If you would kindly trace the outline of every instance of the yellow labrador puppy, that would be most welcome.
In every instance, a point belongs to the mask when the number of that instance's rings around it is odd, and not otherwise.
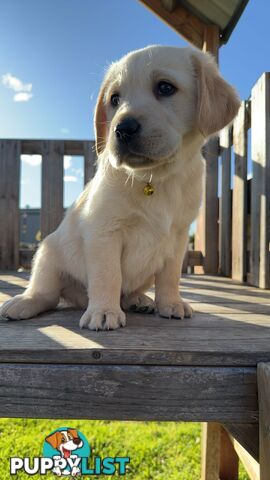
[[[100,91],[95,112],[96,144],[98,155],[98,166],[96,175],[69,210],[57,230],[43,241],[35,257],[30,283],[25,292],[5,303],[1,310],[2,316],[14,319],[25,319],[56,307],[61,296],[70,304],[86,308],[79,325],[93,330],[117,328],[126,324],[125,310],[151,312],[155,309],[161,316],[180,318],[192,316],[192,308],[180,298],[178,286],[181,267],[187,244],[189,227],[197,215],[201,201],[204,164],[200,151],[206,138],[232,121],[239,107],[239,100],[235,91],[220,75],[212,57],[190,48],[151,46],[128,54],[109,68]],[[144,292],[155,283],[155,304]]]

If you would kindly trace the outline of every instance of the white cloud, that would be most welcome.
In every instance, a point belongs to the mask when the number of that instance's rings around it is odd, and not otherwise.
[[[14,102],[25,102],[29,101],[32,97],[32,83],[25,84],[18,78],[14,76],[10,73],[7,73],[1,76],[2,84],[6,87],[16,92],[13,98]]]
[[[31,83],[25,84],[19,79],[11,74],[9,73],[5,73],[7,74],[2,75],[2,81],[3,85],[15,91],[16,92],[31,92],[32,90],[32,85]]]
[[[73,176],[64,176],[64,182],[74,182],[74,183],[78,181],[77,177]]]
[[[64,158],[64,168],[65,170],[69,169],[72,165],[72,156],[68,155],[65,155]]]
[[[61,133],[66,134],[70,133],[70,130],[67,128],[64,127],[60,129]]]
[[[23,92],[19,92],[14,95],[13,100],[16,102],[25,102],[29,101],[32,97],[33,95],[31,93]]]
[[[34,155],[22,154],[21,157],[21,161],[31,166],[39,166],[41,163],[42,159],[41,155]]]

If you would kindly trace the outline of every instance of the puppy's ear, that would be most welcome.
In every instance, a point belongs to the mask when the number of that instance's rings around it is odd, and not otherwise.
[[[216,63],[213,57],[209,54],[203,53],[199,51],[195,51],[191,53],[191,58],[193,65],[197,83],[197,121],[198,127],[202,134],[206,137],[220,130],[232,121],[236,114],[240,105],[240,101],[234,88],[225,81],[220,74]]]
[[[96,140],[95,147],[96,145],[96,151],[99,156],[105,148],[106,144],[106,112],[104,103],[104,99],[107,83],[108,82],[104,81],[99,92],[94,115],[95,138]]]
[[[56,432],[46,437],[45,440],[55,449],[57,449],[58,445],[60,444],[59,439],[59,432]]]

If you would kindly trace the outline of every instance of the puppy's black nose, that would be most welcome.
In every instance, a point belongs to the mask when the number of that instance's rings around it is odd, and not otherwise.
[[[77,445],[79,445],[81,443],[81,439],[79,437],[77,438],[73,438],[73,442]]]
[[[139,131],[141,127],[140,123],[135,119],[131,117],[125,119],[115,127],[115,133],[118,140],[124,143],[129,143]]]

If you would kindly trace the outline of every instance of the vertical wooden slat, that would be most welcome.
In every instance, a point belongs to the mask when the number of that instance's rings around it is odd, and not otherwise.
[[[220,219],[219,226],[220,230],[219,240],[220,238],[219,261],[219,265],[220,273],[225,276],[231,276],[231,240],[232,220],[231,213],[232,211],[231,200],[231,132],[230,127],[225,127],[220,133],[221,163],[221,198]]]
[[[218,166],[219,144],[218,140],[214,138],[207,143],[204,149],[204,155],[206,162],[206,174],[203,189],[203,198],[198,220],[197,225],[197,229],[195,239],[195,249],[202,252],[204,259],[204,272],[210,274],[214,274],[218,273],[218,198],[217,194],[218,182]],[[218,56],[220,40],[218,27],[214,25],[206,25],[204,30],[203,51],[212,53],[215,57],[218,64]],[[195,272],[198,272],[198,267]]]
[[[220,430],[220,455],[219,476],[219,480],[238,480],[239,460],[232,443],[229,435],[225,429],[221,425]]]
[[[0,141],[0,269],[17,269],[19,265],[19,193],[20,171],[20,158],[21,146],[20,141],[12,140]]]
[[[247,194],[247,105],[245,101],[243,101],[233,124],[233,138],[235,167],[234,178],[233,196],[232,200],[233,204],[232,211],[232,279],[242,282],[246,280],[247,266]]]
[[[93,141],[85,141],[83,142],[84,152],[84,184],[88,183],[89,180],[94,177],[96,169],[95,162],[96,161],[95,144]]]
[[[201,480],[219,480],[220,450],[220,424],[212,422],[202,423],[202,442],[201,465]]]
[[[270,145],[270,73],[264,73],[252,89],[251,102],[251,150],[253,166],[253,173],[251,197],[251,262],[250,266],[251,274],[251,283],[256,286],[263,288],[270,288],[270,254],[269,250],[270,242]]]
[[[41,233],[42,239],[57,228],[63,217],[63,166],[64,144],[62,141],[50,141],[42,141],[42,197],[41,220]]]
[[[259,436],[260,474],[260,480],[270,480],[270,363],[259,363],[257,368],[258,388],[259,412]]]

